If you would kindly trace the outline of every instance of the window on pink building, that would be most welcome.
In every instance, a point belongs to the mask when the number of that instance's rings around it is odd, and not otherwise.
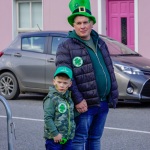
[[[35,31],[40,29],[38,28],[42,29],[42,2],[38,1],[33,1],[33,0],[31,1],[18,1],[17,4],[17,17],[18,15],[17,19],[18,33],[20,32]]]

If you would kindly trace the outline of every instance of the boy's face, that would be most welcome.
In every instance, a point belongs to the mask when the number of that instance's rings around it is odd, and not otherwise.
[[[54,80],[53,78],[53,83],[55,87],[58,91],[58,92],[65,93],[72,84],[72,83],[71,79],[67,78],[68,77],[56,76]]]

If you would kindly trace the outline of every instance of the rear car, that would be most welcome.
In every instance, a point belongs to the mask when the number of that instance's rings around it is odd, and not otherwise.
[[[47,93],[49,87],[52,83],[53,75],[55,68],[55,56],[58,44],[62,42],[62,41],[66,39],[66,33],[52,32],[45,32],[41,31],[43,32],[35,32],[20,34],[17,37],[11,44],[9,44],[11,45],[1,52],[0,63],[0,95],[4,96],[7,99],[14,99],[18,97],[20,93],[36,92],[37,93]]]

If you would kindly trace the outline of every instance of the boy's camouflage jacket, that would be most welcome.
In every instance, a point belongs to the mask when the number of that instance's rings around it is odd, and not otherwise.
[[[52,139],[54,137],[58,135],[58,133],[62,134],[63,138],[68,139],[73,139],[75,131],[74,112],[74,105],[70,94],[68,90],[65,94],[63,94],[59,93],[54,87],[50,87],[48,95],[44,98],[43,104],[44,114],[44,138],[48,139]]]

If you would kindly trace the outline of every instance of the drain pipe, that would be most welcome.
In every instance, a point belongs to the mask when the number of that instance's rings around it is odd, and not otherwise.
[[[0,100],[3,104],[5,107],[7,115],[7,132],[8,146],[8,150],[13,150],[13,137],[12,134],[13,136],[13,132],[12,128],[14,124],[13,125],[12,119],[12,115],[9,105],[7,101],[4,97],[0,96]]]

